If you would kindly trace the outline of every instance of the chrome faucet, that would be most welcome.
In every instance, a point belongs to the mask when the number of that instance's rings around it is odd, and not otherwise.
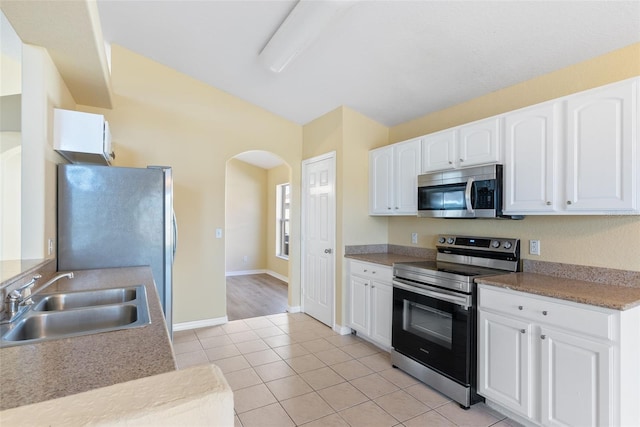
[[[67,273],[59,274],[53,277],[34,292],[27,295],[23,295],[23,291],[31,289],[42,276],[39,274],[33,276],[32,280],[19,288],[12,291],[8,294],[5,303],[5,318],[10,322],[20,315],[29,305],[33,304],[32,297],[38,294],[63,277],[71,278],[75,277],[73,272],[69,272]]]
[[[21,296],[19,303],[19,305],[30,305],[34,303],[30,298],[40,293],[52,284],[61,279],[65,277],[70,278],[74,278],[74,272],[69,272],[67,273],[59,274],[55,276],[48,281],[43,284],[39,289],[27,296]],[[22,286],[19,290],[29,289],[35,285],[35,282]]]

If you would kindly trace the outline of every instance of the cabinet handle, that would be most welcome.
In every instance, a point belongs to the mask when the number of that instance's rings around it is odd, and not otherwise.
[[[518,308],[518,310],[523,310],[523,306],[521,305],[519,305]]]
[[[542,311],[542,314],[545,316],[548,314],[546,310]]]
[[[391,207],[386,208],[389,210],[391,210]]]
[[[372,285],[371,288],[374,289],[375,287],[375,285]]]
[[[372,274],[376,274],[376,271],[372,271]]]
[[[365,283],[365,287],[369,286],[369,284],[367,283]]]
[[[448,164],[453,164],[453,162],[452,161],[448,161]]]
[[[547,206],[550,206],[551,204],[550,200],[549,202],[548,200],[546,203]]]
[[[460,162],[464,162],[464,159],[460,158],[459,160]]]
[[[523,335],[524,333],[525,335],[526,331],[525,329],[521,329],[520,331]]]
[[[542,334],[544,335],[541,335],[541,339],[543,340],[546,339],[546,335]]]
[[[400,208],[399,207],[395,207],[396,210]]]
[[[567,205],[571,205],[572,203],[569,199],[566,203]]]

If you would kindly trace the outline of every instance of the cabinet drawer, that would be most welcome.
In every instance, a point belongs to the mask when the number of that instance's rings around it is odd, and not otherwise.
[[[382,281],[392,282],[392,268],[377,264],[350,260],[350,274],[354,274],[365,277]]]
[[[531,294],[479,285],[479,306],[481,310],[489,310],[506,314],[538,323],[578,332],[596,337],[607,339],[614,339],[614,312],[609,310]]]

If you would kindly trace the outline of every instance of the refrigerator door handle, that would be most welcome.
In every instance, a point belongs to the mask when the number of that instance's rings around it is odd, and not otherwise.
[[[176,251],[177,250],[178,238],[178,229],[176,217],[175,212],[175,210],[172,211],[173,219],[173,254],[172,263],[175,259]]]

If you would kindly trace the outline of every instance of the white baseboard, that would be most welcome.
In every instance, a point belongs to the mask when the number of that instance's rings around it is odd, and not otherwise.
[[[228,323],[228,316],[223,317],[194,321],[189,322],[185,322],[173,324],[173,332],[207,327],[220,325]]]
[[[227,277],[232,276],[252,275],[255,274],[267,274],[280,280],[288,284],[288,277],[275,272],[271,270],[261,269],[257,270],[251,270],[233,271],[225,273]]]
[[[260,270],[250,270],[234,271],[226,272],[226,276],[237,276],[248,275],[259,274],[263,274],[267,273],[267,271],[263,269],[258,269]]]
[[[352,333],[352,332],[351,328],[344,326],[340,326],[342,325],[335,324],[333,328],[334,331],[341,335],[348,335]]]
[[[289,281],[287,276],[285,276],[270,270],[267,270],[266,273],[267,274],[284,282],[288,284]]]
[[[297,313],[301,312],[301,307],[299,306],[288,306],[287,308],[287,312],[292,313]]]

